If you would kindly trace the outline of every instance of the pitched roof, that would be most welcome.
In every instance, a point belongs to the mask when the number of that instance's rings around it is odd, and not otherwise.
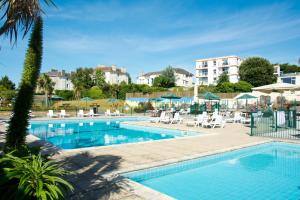
[[[193,76],[193,74],[184,69],[180,68],[173,68],[176,73],[184,74],[188,76]]]
[[[173,69],[176,73],[183,74],[189,76],[193,76],[193,74],[184,69],[180,68],[173,68]],[[149,72],[142,75],[140,76],[145,76],[158,75],[162,73],[162,71],[157,71],[153,72]]]
[[[53,69],[51,69],[51,71],[44,73],[46,74],[50,77],[69,77],[70,75],[70,73],[66,73],[65,70],[60,71]]]
[[[118,68],[110,66],[99,66],[95,68],[98,69],[99,69],[104,72],[116,72],[120,74],[127,74],[126,70],[122,70],[121,68]]]

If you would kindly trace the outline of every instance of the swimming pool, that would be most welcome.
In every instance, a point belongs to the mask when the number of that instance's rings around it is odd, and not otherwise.
[[[240,199],[299,199],[300,195],[300,145],[281,143],[269,143],[230,152],[215,155],[174,164],[130,173],[124,175],[132,180],[177,199],[187,199],[191,200],[196,199],[223,199],[227,200]]]
[[[42,121],[32,121],[28,132],[63,149],[73,149],[98,146],[105,146],[117,144],[132,143],[155,140],[170,139],[172,138],[189,136],[199,134],[194,132],[185,132],[181,131],[157,128],[152,128],[121,123],[121,122],[146,120],[141,118],[125,118],[121,119],[111,119],[89,120],[78,120],[68,121],[64,120]]]

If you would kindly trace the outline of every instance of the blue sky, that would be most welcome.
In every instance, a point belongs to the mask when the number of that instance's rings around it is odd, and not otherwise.
[[[168,65],[185,68],[194,73],[195,60],[201,58],[228,55],[237,55],[242,57],[261,56],[266,58],[273,62],[285,63],[287,62],[296,64],[300,56],[300,1],[296,0],[292,1],[258,0],[247,1],[243,0],[225,0],[221,1],[203,0],[194,1],[170,0],[111,1],[81,0],[55,0],[57,8],[45,7],[44,44],[44,51],[42,73],[52,68],[63,69],[70,71],[80,67],[93,67],[99,64],[125,66],[134,80],[139,73],[162,69]],[[12,48],[7,38],[0,38],[1,49],[0,54],[0,76],[7,75],[14,81],[18,82],[21,76],[28,37],[23,40],[19,39],[17,46]]]

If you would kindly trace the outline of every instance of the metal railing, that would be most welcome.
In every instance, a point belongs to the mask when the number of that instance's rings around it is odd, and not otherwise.
[[[300,138],[299,119],[297,121],[296,110],[288,110],[286,111],[268,111],[255,113],[251,113],[251,133],[250,131],[251,136],[260,136],[276,138],[291,139],[295,140]]]

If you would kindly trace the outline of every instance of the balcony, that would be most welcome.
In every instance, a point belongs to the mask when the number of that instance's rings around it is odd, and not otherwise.
[[[206,69],[208,66],[209,65],[198,65],[196,69]]]
[[[197,75],[199,76],[197,77],[207,77],[208,75],[208,73],[202,73]]]

